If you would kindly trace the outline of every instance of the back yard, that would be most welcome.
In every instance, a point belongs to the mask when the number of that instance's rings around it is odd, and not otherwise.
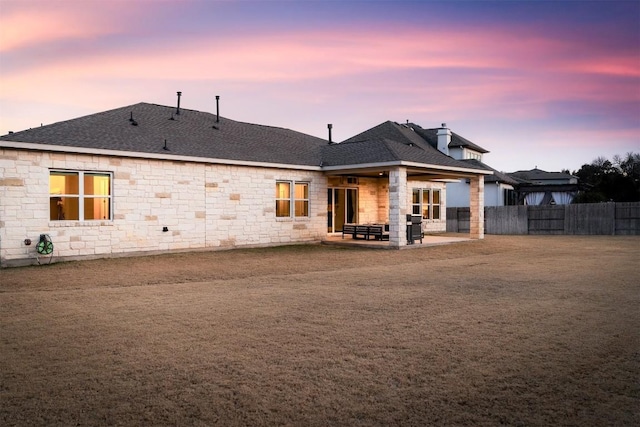
[[[640,238],[595,236],[489,236],[483,241],[402,251],[312,246],[180,254],[67,263],[0,270],[0,425],[293,425],[316,426],[341,425],[640,425]]]

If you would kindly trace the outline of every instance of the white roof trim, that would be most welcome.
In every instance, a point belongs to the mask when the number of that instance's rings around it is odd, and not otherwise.
[[[467,173],[487,175],[492,175],[494,171],[490,171],[482,169],[475,169],[462,167],[448,166],[435,165],[401,161],[400,163],[404,166],[411,167],[427,168],[445,171],[453,171]]]
[[[138,158],[160,160],[191,162],[198,163],[217,164],[271,168],[322,171],[321,166],[297,165],[248,161],[199,157],[168,154],[147,153],[130,151],[98,149],[31,143],[7,141],[0,141],[0,148],[8,148],[43,151],[74,153],[79,154],[100,155],[120,157]]]
[[[333,171],[376,168],[395,167],[400,166],[422,168],[426,168],[441,171],[458,172],[470,174],[485,175],[492,175],[494,172],[481,169],[473,169],[461,167],[457,167],[436,165],[412,162],[400,161],[395,161],[391,162],[384,162],[376,163],[358,164],[334,166],[326,166],[321,169],[325,171]]]

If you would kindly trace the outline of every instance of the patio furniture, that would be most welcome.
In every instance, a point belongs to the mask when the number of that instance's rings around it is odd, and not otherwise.
[[[354,239],[361,238],[368,240],[369,240],[369,226],[365,225],[356,225],[356,231],[354,235],[353,236]],[[357,236],[362,236],[360,237]]]
[[[372,237],[376,240],[389,240],[389,228],[388,224],[374,224],[370,225],[350,224],[344,224],[342,231],[342,239],[346,235],[351,235],[353,239],[361,239],[370,240]]]
[[[369,225],[368,228],[367,241],[371,237],[377,240],[389,240],[389,236],[388,225]]]
[[[355,238],[356,228],[355,224],[345,224],[343,225],[342,234],[342,238],[344,239],[345,234],[349,234],[353,237],[351,238]]]

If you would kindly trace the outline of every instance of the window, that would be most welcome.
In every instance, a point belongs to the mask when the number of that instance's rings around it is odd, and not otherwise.
[[[276,182],[276,217],[290,217],[291,205],[290,199],[291,195],[291,183],[287,182]]]
[[[276,184],[276,217],[309,217],[309,187],[308,183],[302,183],[286,181],[278,181]]]
[[[440,203],[441,205],[440,197],[441,193],[439,189],[435,189],[431,192],[432,194],[431,205],[432,219],[439,219],[441,218],[440,211]]]
[[[504,198],[504,205],[506,206],[517,205],[517,195],[515,191],[511,189],[505,189],[503,190]]]
[[[429,219],[429,197],[430,189],[413,189],[413,206],[412,213],[415,215],[421,215],[425,219]]]
[[[111,220],[111,204],[112,200],[111,193],[111,174],[105,173],[73,171],[50,171],[49,183],[50,191],[50,221],[70,220],[82,221],[87,220]]]
[[[305,217],[309,215],[309,205],[308,184],[304,183],[295,183],[295,217]]]
[[[437,189],[413,189],[412,198],[412,213],[415,215],[422,215],[423,219],[441,219],[441,190]]]
[[[474,159],[480,161],[482,161],[482,154],[478,153],[479,152],[471,151],[467,150],[466,153],[467,154],[466,158],[469,159]]]

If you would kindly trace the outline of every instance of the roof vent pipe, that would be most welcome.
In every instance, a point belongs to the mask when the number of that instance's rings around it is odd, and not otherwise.
[[[179,91],[177,93],[177,105],[176,114],[179,115],[180,115],[180,100],[182,93],[183,92]]]
[[[332,124],[329,124],[327,125],[328,129],[328,138],[329,144],[332,144]]]
[[[219,102],[220,96],[218,95],[215,96],[216,100],[216,121],[218,124],[219,120]]]

